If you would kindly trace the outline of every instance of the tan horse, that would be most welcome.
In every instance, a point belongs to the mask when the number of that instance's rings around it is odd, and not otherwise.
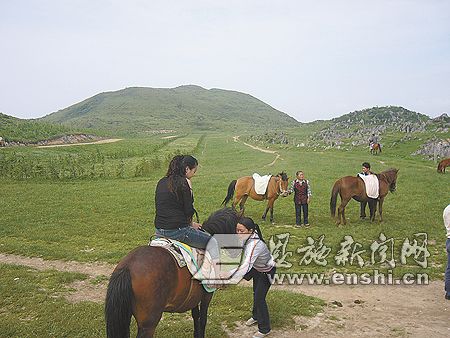
[[[450,158],[446,158],[448,159],[444,159],[438,163],[437,172],[441,173],[445,173],[445,168],[449,166],[450,166]]]
[[[288,189],[289,181],[286,173],[282,172],[275,176],[272,176],[269,181],[265,195],[257,194],[255,190],[253,177],[249,176],[245,176],[233,181],[229,184],[227,195],[221,205],[226,205],[233,197],[234,193],[236,192],[232,206],[235,208],[238,203],[242,211],[244,211],[244,206],[246,201],[249,196],[253,199],[259,201],[268,200],[267,206],[261,219],[265,220],[268,211],[270,210],[270,220],[273,224],[273,206],[276,199],[280,196],[285,197],[289,194]]]
[[[346,224],[345,211],[345,207],[352,198],[362,203],[361,208],[361,217],[365,216],[363,212],[365,208],[365,204],[368,203],[370,211],[370,220],[374,222],[377,205],[377,200],[379,203],[379,208],[380,222],[382,222],[382,207],[385,196],[387,195],[389,191],[394,192],[396,188],[396,182],[398,169],[390,169],[375,175],[377,175],[379,182],[379,195],[378,199],[372,199],[367,196],[364,182],[360,177],[348,176],[344,177],[336,181],[333,187],[330,202],[330,209],[332,217],[335,217],[337,197],[338,193],[341,198],[341,203],[338,209],[337,225],[341,223],[341,218],[344,225]]]
[[[373,143],[370,149],[370,153],[373,155],[377,155],[377,154],[382,152],[381,149],[381,145],[378,143]]]

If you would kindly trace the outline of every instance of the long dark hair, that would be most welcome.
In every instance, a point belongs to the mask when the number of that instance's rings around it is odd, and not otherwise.
[[[254,222],[252,218],[241,216],[243,217],[240,217],[238,222],[246,227],[246,229],[253,231],[251,232],[256,232],[260,240],[264,241],[261,230],[258,224]]]
[[[177,198],[181,199],[181,192],[186,189],[190,189],[186,181],[186,167],[189,167],[189,169],[193,169],[198,166],[198,161],[193,156],[189,155],[175,155],[169,165],[166,175],[168,178],[168,187],[170,191],[176,194]]]

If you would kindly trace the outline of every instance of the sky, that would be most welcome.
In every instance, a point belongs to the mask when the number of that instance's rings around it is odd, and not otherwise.
[[[318,0],[314,1],[216,0],[163,0],[71,0],[2,0],[0,4],[0,112],[22,118],[37,118],[67,107],[102,92],[119,90],[128,87],[174,88],[180,85],[195,84],[208,89],[219,88],[247,93],[303,122],[336,117],[349,112],[375,106],[396,105],[434,117],[450,110],[450,1],[444,0]]]

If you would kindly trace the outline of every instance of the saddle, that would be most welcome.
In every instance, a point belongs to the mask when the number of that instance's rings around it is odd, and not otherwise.
[[[264,195],[266,192],[269,181],[272,175],[269,175],[261,176],[257,173],[252,174],[252,178],[254,179],[254,184],[255,192],[260,195]]]
[[[358,174],[358,177],[362,179],[364,182],[366,190],[366,193],[369,198],[377,199],[379,196],[379,181],[377,176],[373,174],[369,175],[366,175]]]
[[[208,253],[201,249],[191,247],[184,243],[168,238],[157,238],[149,241],[149,246],[161,247],[169,251],[174,258],[180,268],[187,267],[194,279],[201,281],[210,278],[214,279],[214,271],[211,258]],[[217,289],[208,286],[206,283],[202,283],[204,289],[208,292],[213,292]]]

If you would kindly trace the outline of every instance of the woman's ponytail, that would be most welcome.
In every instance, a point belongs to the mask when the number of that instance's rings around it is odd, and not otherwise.
[[[186,167],[192,169],[198,166],[198,162],[193,156],[189,155],[177,155],[172,158],[169,164],[168,171],[167,169],[166,177],[168,177],[168,187],[170,191],[176,194],[177,198],[181,199],[182,191],[184,189],[190,189],[185,178],[186,176]]]

